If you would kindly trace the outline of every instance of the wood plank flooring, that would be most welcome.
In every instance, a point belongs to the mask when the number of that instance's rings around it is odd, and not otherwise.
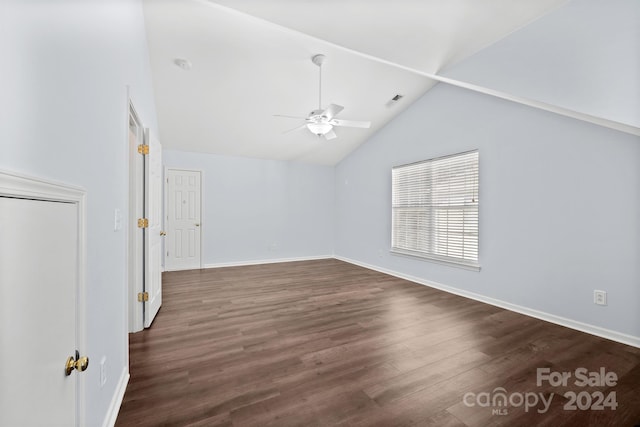
[[[164,304],[150,329],[130,336],[130,380],[116,426],[484,426],[488,425],[543,426],[632,426],[640,424],[640,350],[335,260],[301,262],[164,273]],[[594,373],[602,368],[617,375],[616,385],[581,387],[575,384],[578,367]],[[614,391],[618,407],[614,410],[566,409],[573,391],[584,409]],[[538,368],[549,368],[549,372],[571,372],[567,385],[536,384]],[[502,391],[508,400],[503,407],[492,401]],[[547,411],[541,398],[551,402]],[[523,399],[532,403],[526,410]]]

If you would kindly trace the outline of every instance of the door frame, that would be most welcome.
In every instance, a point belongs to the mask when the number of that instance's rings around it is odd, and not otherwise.
[[[28,199],[70,203],[75,205],[77,209],[78,227],[78,256],[76,316],[76,348],[82,351],[86,351],[86,225],[86,192],[83,188],[66,184],[51,180],[34,177],[0,169],[0,196]],[[76,382],[76,420],[78,427],[86,424],[85,408],[86,404],[85,375],[75,375]]]
[[[133,101],[129,95],[128,99],[126,121],[126,137],[129,195],[127,213],[127,253],[128,295],[127,302],[128,306],[126,323],[130,333],[144,330],[143,307],[137,300],[137,294],[143,292],[144,284],[144,252],[143,254],[144,244],[143,234],[138,232],[137,223],[137,211],[140,211],[140,217],[144,217],[144,158],[137,153],[136,147],[132,147],[129,138],[129,121],[132,116],[138,127],[137,144],[145,144],[145,133],[143,124],[134,106]],[[128,358],[128,337],[124,336],[127,341],[126,352]]]
[[[164,168],[163,184],[164,190],[163,229],[168,231],[169,227],[168,226],[168,175],[170,170],[175,171],[198,172],[200,175],[200,251],[200,263],[199,268],[202,269],[203,265],[204,231],[206,227],[206,221],[203,221],[204,201],[205,187],[204,171],[200,169],[194,169],[178,167],[171,167],[169,166]],[[171,269],[167,268],[167,257],[166,238],[163,241],[163,263],[164,271],[181,271],[178,269]]]

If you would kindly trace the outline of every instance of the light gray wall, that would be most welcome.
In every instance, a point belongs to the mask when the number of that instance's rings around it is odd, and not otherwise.
[[[333,255],[334,205],[334,168],[295,162],[264,160],[168,150],[163,150],[165,167],[203,170],[203,247],[202,262],[205,265]]]
[[[4,1],[0,7],[0,133],[0,168],[83,186],[87,192],[87,286],[86,325],[87,347],[79,350],[91,358],[94,368],[86,371],[87,426],[101,426],[115,393],[117,383],[126,367],[127,347],[127,328],[125,314],[127,309],[126,242],[128,192],[127,123],[127,99],[126,84],[130,86],[133,99],[145,125],[157,130],[141,2],[136,0],[97,1]],[[107,361],[107,384],[100,389],[98,363],[104,355]],[[123,231],[114,232],[114,208],[123,212]]]
[[[558,9],[441,73],[449,77],[489,88],[567,108],[584,113],[635,126],[640,126],[640,4],[639,0],[572,0]]]
[[[336,167],[336,255],[554,315],[640,337],[640,181],[640,138],[440,83]],[[391,198],[391,167],[398,165],[479,148],[480,167],[480,273],[390,254]],[[610,304],[606,307],[593,305],[593,289],[607,290]]]

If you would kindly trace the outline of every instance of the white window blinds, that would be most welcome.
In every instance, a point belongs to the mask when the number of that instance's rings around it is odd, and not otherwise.
[[[447,263],[452,263],[479,269],[478,258],[478,185],[479,157],[477,151],[473,151],[396,167],[392,168],[392,251],[399,253],[427,258]]]

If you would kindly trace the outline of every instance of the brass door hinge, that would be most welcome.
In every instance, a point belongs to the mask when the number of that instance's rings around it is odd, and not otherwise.
[[[142,154],[143,155],[148,155],[149,153],[149,145],[141,144],[139,145],[138,146],[138,153]]]
[[[147,228],[148,226],[148,219],[146,218],[139,218],[137,224],[139,229],[140,228]]]
[[[138,301],[141,302],[145,302],[149,300],[149,297],[148,292],[140,292],[142,293],[138,293]]]

